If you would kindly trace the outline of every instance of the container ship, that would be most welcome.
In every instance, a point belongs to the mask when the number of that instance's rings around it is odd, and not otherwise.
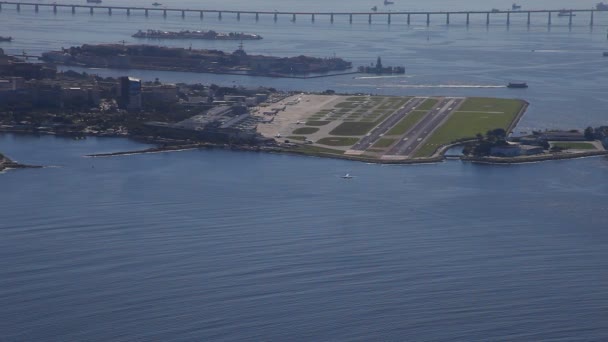
[[[155,30],[150,30],[144,31],[140,30],[131,37],[137,38],[156,39],[191,39],[214,40],[258,40],[263,38],[260,35],[247,33],[229,32],[231,33],[222,33],[211,30],[207,31],[193,31],[185,30],[176,32]]]

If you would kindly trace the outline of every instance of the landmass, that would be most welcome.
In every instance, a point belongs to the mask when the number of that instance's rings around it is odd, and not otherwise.
[[[294,57],[281,57],[247,54],[241,45],[235,52],[229,53],[217,50],[201,50],[155,46],[149,45],[130,45],[112,44],[86,45],[43,53],[42,60],[49,63],[90,67],[126,69],[144,69],[153,70],[252,75],[279,77],[287,77],[297,75],[319,74],[344,71],[352,68],[352,63],[336,57],[320,58],[301,55]]]
[[[1,153],[0,154],[0,172],[4,171],[8,169],[29,168],[41,168],[41,166],[37,166],[21,164],[13,161]]]
[[[196,84],[168,84],[160,81],[146,82],[131,77],[107,78],[70,71],[59,72],[50,65],[24,62],[0,52],[0,131],[34,134],[56,134],[81,139],[91,136],[122,136],[157,145],[149,149],[111,154],[151,153],[196,148],[216,147],[254,151],[301,154],[378,163],[424,163],[442,161],[451,146],[464,145],[464,152],[447,155],[472,162],[515,163],[606,154],[608,131],[606,127],[589,128],[584,131],[552,131],[536,132],[528,136],[513,136],[513,129],[526,111],[528,102],[517,99],[429,96],[384,96],[368,94],[337,94],[332,89],[318,93],[284,92],[271,88],[251,88]]]

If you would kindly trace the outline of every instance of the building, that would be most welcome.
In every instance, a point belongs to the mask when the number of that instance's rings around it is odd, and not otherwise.
[[[131,77],[125,77],[119,77],[119,85],[118,89],[119,93],[119,104],[121,108],[132,110],[136,110],[141,109],[142,105],[142,85],[141,80]]]
[[[178,87],[173,84],[164,84],[160,85],[156,84],[154,85],[144,85],[142,89],[142,100],[143,104],[148,105],[171,104],[177,103],[178,99]]]

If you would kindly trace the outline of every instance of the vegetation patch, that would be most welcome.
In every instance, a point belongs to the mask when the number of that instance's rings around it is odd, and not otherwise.
[[[306,137],[304,136],[288,136],[287,139],[292,140],[302,141],[306,140]]]
[[[500,113],[468,112],[460,111],[453,113],[447,121],[434,132],[424,146],[423,146],[416,152],[415,157],[426,157],[431,155],[438,147],[460,140],[475,138],[477,134],[483,134],[490,130],[501,128],[506,130],[515,118],[521,107],[513,105],[513,103],[521,105],[521,101],[507,100],[510,105],[511,110]],[[501,102],[506,100],[499,99],[495,99]],[[503,109],[508,105],[504,104]]]
[[[328,137],[320,139],[316,143],[331,146],[351,146],[358,142],[360,138],[348,137]]]
[[[328,133],[331,135],[345,135],[349,136],[358,135],[364,135],[370,131],[376,124],[373,122],[343,122],[331,131]]]
[[[297,151],[304,152],[304,153],[313,155],[328,154],[342,155],[345,151],[316,146],[308,145],[302,145],[298,147],[297,146]]]
[[[563,149],[570,149],[589,150],[596,149],[596,148],[593,144],[585,142],[555,142],[550,144],[553,147],[557,147]]]
[[[396,139],[385,138],[381,138],[371,147],[376,148],[384,148],[388,147],[393,144],[396,140]],[[370,150],[369,148],[368,150]]]
[[[350,109],[354,108],[358,106],[358,103],[352,102],[342,102],[335,105],[335,108],[343,108]]]
[[[417,107],[416,110],[428,111],[429,110],[433,108],[438,102],[438,101],[439,100],[430,98],[426,100],[423,103]]]
[[[323,126],[328,124],[332,121],[316,121],[312,120],[314,121],[307,121],[306,124],[308,126]]]
[[[316,133],[319,129],[320,128],[310,127],[300,127],[302,128],[295,129],[293,132],[293,134],[309,134]]]
[[[487,98],[467,98],[458,110],[458,111],[467,112],[479,111],[486,112],[499,112],[516,115],[521,109],[523,105],[523,101],[511,99]]]
[[[387,135],[400,135],[404,134],[419,121],[421,120],[426,113],[426,111],[412,111],[398,123],[394,127],[390,129]]]

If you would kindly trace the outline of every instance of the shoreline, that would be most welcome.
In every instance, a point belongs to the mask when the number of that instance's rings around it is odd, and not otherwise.
[[[36,168],[42,168],[43,166],[32,165],[22,164],[16,162],[7,157],[0,154],[0,173],[2,173],[5,171],[12,169]]]

